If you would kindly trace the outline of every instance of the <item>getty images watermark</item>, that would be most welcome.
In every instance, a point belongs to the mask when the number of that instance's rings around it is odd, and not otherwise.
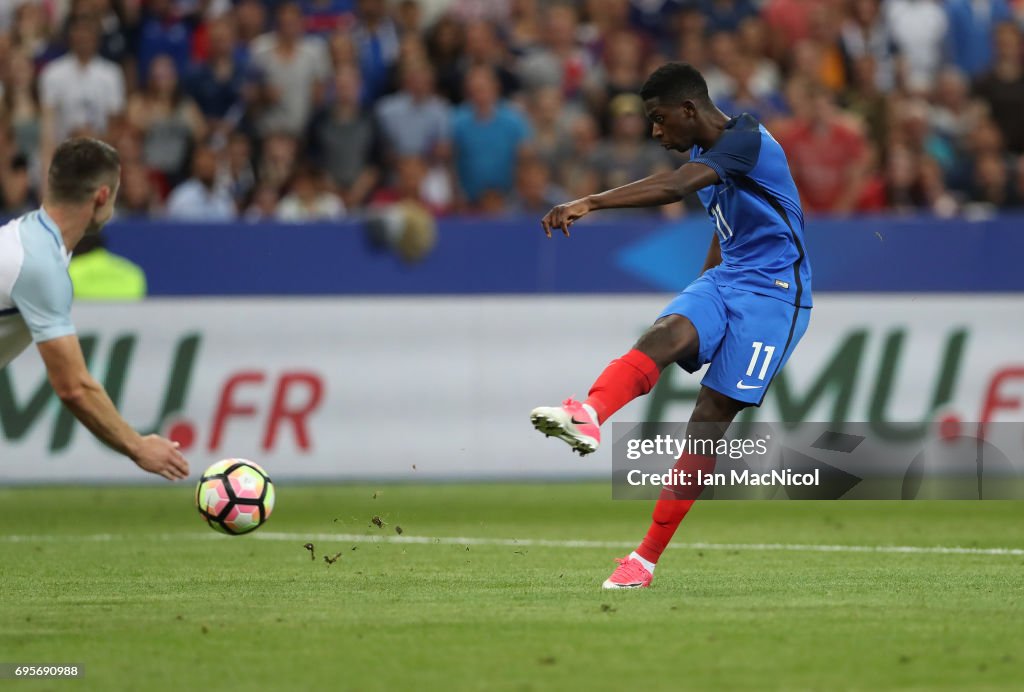
[[[1024,499],[1024,423],[961,423],[956,426],[909,423],[763,423],[737,422],[729,426],[710,424],[697,428],[683,423],[616,423],[612,424],[613,499],[656,499],[667,489],[678,499]]]
[[[762,437],[755,438],[713,439],[685,434],[680,439],[669,434],[656,434],[651,437],[627,437],[625,457],[630,463],[648,460],[656,466],[662,466],[668,460],[674,465],[665,472],[644,471],[645,463],[626,470],[625,481],[631,487],[654,487],[660,491],[662,487],[688,488],[692,487],[759,486],[816,486],[820,484],[820,469],[815,468],[809,472],[796,472],[789,468],[755,471],[749,466],[719,471],[703,468],[699,465],[674,464],[684,454],[740,460],[758,457],[763,461],[769,456],[771,434],[767,433]],[[764,467],[763,462],[755,467]]]

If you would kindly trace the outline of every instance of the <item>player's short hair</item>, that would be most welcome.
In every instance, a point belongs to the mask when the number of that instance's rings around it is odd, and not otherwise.
[[[669,62],[656,69],[647,79],[641,88],[640,95],[644,101],[655,99],[667,105],[677,105],[687,100],[709,104],[711,102],[706,82],[700,71],[688,63],[682,62]]]
[[[78,204],[88,201],[102,185],[108,185],[112,187],[116,184],[120,168],[120,160],[118,152],[111,146],[94,138],[80,137],[67,140],[58,147],[53,155],[48,172],[48,194],[54,202]]]

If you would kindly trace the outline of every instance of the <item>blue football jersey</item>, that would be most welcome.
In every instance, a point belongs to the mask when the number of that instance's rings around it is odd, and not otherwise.
[[[706,151],[693,146],[690,161],[711,167],[718,175],[721,182],[697,191],[714,224],[721,249],[722,263],[712,271],[712,277],[717,283],[780,299],[801,307],[812,307],[810,263],[806,255],[803,233],[804,219],[797,190],[782,148],[766,129],[751,115],[744,114],[730,120],[716,143]]]

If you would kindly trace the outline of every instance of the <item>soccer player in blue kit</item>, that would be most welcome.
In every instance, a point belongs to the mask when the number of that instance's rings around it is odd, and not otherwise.
[[[688,437],[718,442],[742,408],[760,405],[771,382],[785,364],[808,326],[811,306],[811,272],[803,241],[804,220],[799,197],[782,148],[762,125],[748,113],[731,118],[714,106],[701,73],[689,64],[676,62],[661,66],[651,74],[640,91],[655,139],[667,149],[690,153],[690,160],[675,171],[659,173],[627,185],[556,206],[540,222],[549,238],[555,228],[568,237],[571,224],[587,214],[600,209],[656,206],[676,202],[695,190],[712,220],[714,231],[702,274],[672,301],[628,353],[610,363],[594,383],[585,402],[568,399],[560,406],[537,408],[530,415],[537,430],[560,438],[582,455],[595,451],[600,443],[600,425],[631,400],[650,391],[664,368],[675,362],[691,374],[709,362],[687,429]],[[640,588],[650,586],[657,561],[701,490],[667,486],[661,490],[646,537],[603,584],[604,588]],[[710,472],[715,457],[684,453],[674,467],[679,470]]]

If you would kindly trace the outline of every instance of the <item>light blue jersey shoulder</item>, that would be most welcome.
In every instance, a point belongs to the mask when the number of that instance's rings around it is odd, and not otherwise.
[[[57,226],[44,210],[40,209],[0,227],[0,366],[7,363],[28,344],[21,343],[21,336],[26,333],[37,343],[75,333],[71,317],[73,289],[67,270],[69,257]]]
[[[804,235],[804,219],[798,192],[781,146],[753,116],[745,114],[729,120],[722,135],[707,151],[694,146],[690,161],[708,166],[718,174],[721,182],[698,191],[698,195],[715,225],[723,260],[712,276],[717,283],[781,299],[798,306],[808,307],[812,305],[810,264],[805,252]]]

